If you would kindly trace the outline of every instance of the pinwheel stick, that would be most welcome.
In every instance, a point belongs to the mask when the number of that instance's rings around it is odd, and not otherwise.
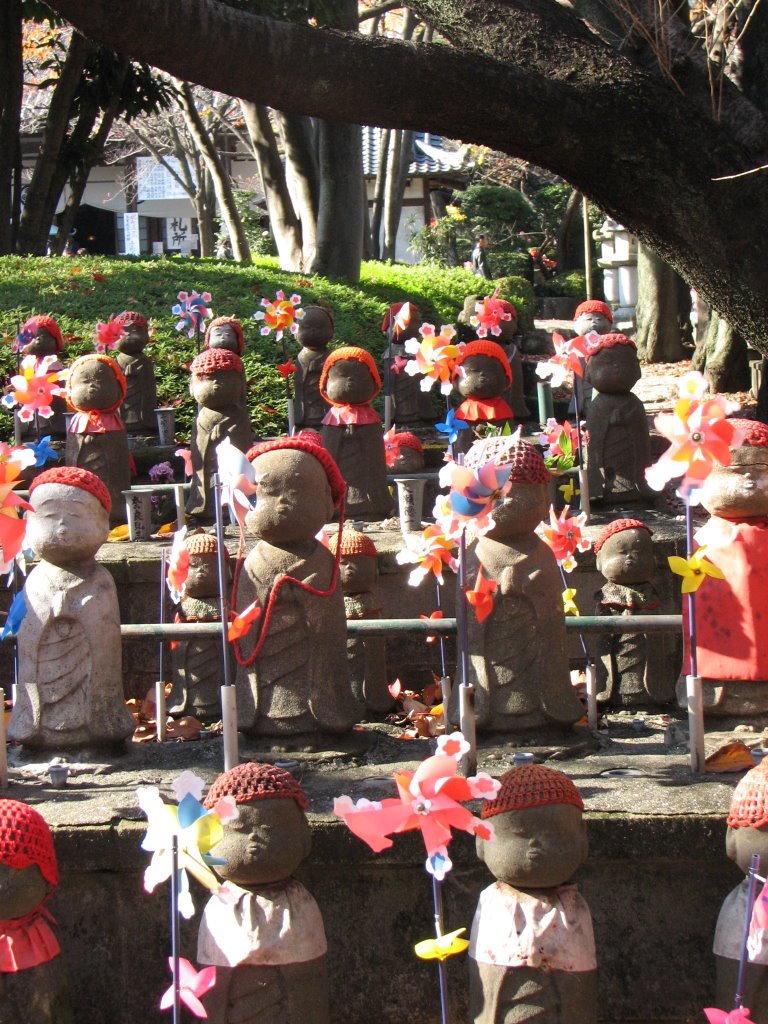
[[[239,763],[235,690],[231,676],[231,662],[228,635],[229,613],[229,603],[227,595],[227,587],[221,483],[219,474],[213,474],[213,486],[215,501],[215,520],[217,544],[217,558],[220,598],[220,613],[224,675],[224,683],[221,687],[222,720],[224,751],[224,770],[228,771]]]
[[[435,928],[436,938],[439,939],[444,934],[444,921],[442,891],[442,884],[433,875],[432,882]],[[441,1024],[449,1024],[448,992],[447,981],[447,965],[444,959],[438,957],[437,962],[438,966],[441,1007]]]
[[[697,640],[695,610],[695,592],[691,591],[686,595],[687,603],[690,658],[689,673],[686,677],[686,686],[689,728],[689,746],[691,771],[695,774],[703,773],[705,768],[703,697],[702,682],[697,669]],[[687,559],[691,558],[694,552],[693,531],[693,518],[689,492],[685,489],[684,496],[686,520],[686,543]]]
[[[469,751],[461,758],[461,772],[466,777],[475,774],[477,766],[476,735],[476,726],[473,699],[474,689],[469,679],[468,604],[466,597],[467,583],[466,546],[465,533],[462,529],[459,545],[459,566],[457,620],[461,680],[459,688],[459,721],[460,729],[465,740],[469,745]]]
[[[165,688],[165,643],[161,637],[159,644],[159,665],[158,678],[155,688],[156,718],[156,736],[158,744],[164,742],[166,738],[166,711]],[[161,548],[160,571],[160,625],[164,624],[166,620],[166,583],[167,547]]]
[[[385,425],[385,432],[391,428],[393,419],[392,382],[392,351],[394,318],[393,313],[393,307],[390,306],[388,312],[387,343],[387,357],[385,371],[384,399]]]
[[[4,689],[0,688],[0,789],[6,789],[8,786],[8,777],[7,754],[5,730],[5,693]]]
[[[597,720],[596,674],[583,633],[579,631],[579,639],[586,661],[586,685],[588,720],[589,728],[597,729]],[[568,587],[566,576],[562,565],[558,564],[564,589]]]
[[[173,1024],[181,1024],[180,951],[179,928],[179,861],[178,836],[173,834],[171,844],[171,937],[173,972]]]
[[[441,697],[444,707],[447,706],[451,692],[451,679],[447,674],[446,663],[445,636],[441,633],[439,637],[439,642],[441,673]],[[438,580],[435,580],[436,590],[436,610],[442,612],[442,601],[441,586]]]
[[[749,937],[750,927],[755,896],[757,877],[760,871],[760,854],[752,854],[750,865],[747,875],[748,887],[739,965],[737,976],[736,991],[734,997],[734,1009],[743,1008],[743,987],[745,970],[748,957],[747,942]]]
[[[579,400],[579,390],[574,379],[573,395],[576,424],[577,452],[577,461],[580,496],[580,508],[586,515],[588,523],[590,516],[590,501],[588,480],[583,453],[583,445],[581,431],[581,416]]]

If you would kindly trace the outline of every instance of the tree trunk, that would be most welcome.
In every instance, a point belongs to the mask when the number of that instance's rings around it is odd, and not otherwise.
[[[354,282],[359,281],[362,252],[363,223],[361,134],[359,126],[324,121],[319,123],[320,143],[320,197],[317,225],[317,252],[311,268],[312,272],[330,278],[341,278]]]
[[[694,351],[693,368],[703,372],[713,393],[746,390],[750,385],[746,341],[713,309],[704,341]]]
[[[14,238],[14,221],[13,198],[17,190],[15,178],[20,146],[20,114],[23,84],[22,49],[22,17],[21,0],[6,0],[0,11],[0,255],[13,252]]]
[[[289,271],[303,271],[301,228],[288,191],[285,172],[279,153],[276,139],[269,116],[268,109],[264,106],[241,100],[240,104],[254,157],[258,165],[263,189],[265,195],[270,226],[277,248],[281,269]]]
[[[73,100],[79,86],[85,62],[94,45],[78,33],[73,33],[59,79],[54,89],[38,155],[27,192],[19,228],[16,248],[18,252],[43,255],[46,251],[50,229],[66,175],[62,176],[62,149],[65,141]]]
[[[385,232],[383,256],[384,260],[396,260],[396,243],[407,177],[407,173],[412,154],[414,133],[410,131],[398,131],[394,133],[395,139],[388,169],[385,199]]]
[[[391,135],[393,130],[388,129],[381,132],[379,138],[379,156],[374,191],[373,213],[371,227],[373,250],[373,259],[381,259],[381,248],[382,244],[381,231],[383,216]]]
[[[250,250],[241,219],[235,205],[229,177],[197,110],[193,93],[187,81],[178,83],[180,104],[190,134],[198,146],[212,179],[221,216],[229,232],[234,258],[242,263],[251,263]]]
[[[562,273],[570,269],[568,258],[570,235],[576,213],[582,209],[582,194],[577,190],[572,190],[567,202],[565,211],[556,232],[555,245],[555,257],[558,272]]]
[[[638,276],[637,325],[634,339],[637,345],[639,358],[650,363],[679,361],[687,356],[682,343],[687,331],[690,335],[690,294],[688,288],[676,272],[650,249],[641,243],[638,247],[637,272]]]
[[[201,170],[200,186],[195,203],[201,257],[211,257],[215,255],[215,220],[214,213],[216,206],[215,191],[211,175],[208,169],[206,165]]]
[[[289,116],[280,111],[275,111],[285,154],[285,172],[287,186],[299,224],[302,249],[302,262],[304,269],[311,266],[315,258],[317,243],[317,220],[320,186],[317,139],[318,125],[310,118]]]

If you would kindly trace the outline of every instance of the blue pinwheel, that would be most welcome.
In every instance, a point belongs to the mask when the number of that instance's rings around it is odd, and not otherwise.
[[[509,489],[510,465],[498,465],[491,460],[475,470],[469,469],[462,466],[456,466],[453,471],[449,501],[451,510],[458,517],[469,519],[488,514]]]
[[[58,461],[60,456],[50,445],[51,439],[51,435],[46,435],[36,443],[28,443],[24,446],[34,452],[35,458],[34,466],[38,468],[43,466],[49,461]]]
[[[0,636],[0,640],[5,640],[7,636],[16,637],[22,622],[27,613],[27,607],[24,595],[23,590],[19,590],[12,602],[9,609],[4,627]]]
[[[449,409],[444,422],[436,423],[435,427],[438,432],[446,434],[449,445],[453,445],[456,441],[461,430],[465,430],[470,429],[470,425],[466,421],[456,418],[455,410]]]
[[[12,351],[15,355],[21,353],[26,346],[35,338],[35,328],[32,326],[24,326],[17,333],[12,345]]]
[[[211,294],[207,292],[201,294],[194,290],[190,293],[183,291],[178,293],[179,303],[172,307],[172,313],[180,318],[176,326],[177,331],[187,330],[187,334],[190,339],[200,332],[204,326],[205,319],[211,317],[212,313],[208,305],[212,300]]]

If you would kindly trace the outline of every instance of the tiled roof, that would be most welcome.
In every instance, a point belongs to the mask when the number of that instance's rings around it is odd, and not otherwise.
[[[412,159],[408,169],[408,176],[425,176],[437,174],[455,174],[468,171],[472,165],[472,161],[467,158],[463,150],[446,150],[443,145],[444,141],[443,136],[422,132],[415,132]],[[362,131],[363,165],[365,176],[375,177],[377,172],[381,142],[384,128],[363,126]]]

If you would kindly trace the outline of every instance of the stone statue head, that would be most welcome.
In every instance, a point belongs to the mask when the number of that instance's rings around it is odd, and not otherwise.
[[[21,356],[33,355],[39,358],[48,355],[60,353],[63,348],[63,340],[61,331],[57,323],[52,317],[44,315],[36,315],[29,318],[24,324],[21,330],[21,337],[25,340],[21,348]]]
[[[347,594],[359,594],[369,592],[373,589],[378,575],[376,547],[370,537],[345,525],[341,541],[339,570],[343,591]],[[329,547],[331,554],[336,555],[339,545],[338,533],[330,538]]]
[[[390,469],[394,472],[406,474],[423,471],[425,463],[423,445],[417,436],[410,432],[405,431],[396,433],[394,439],[399,448],[399,455]]]
[[[534,764],[511,769],[501,777],[501,789],[493,801],[484,802],[481,814],[483,819],[492,818],[496,841],[476,840],[477,854],[498,880],[518,888],[552,888],[569,881],[575,872],[586,860],[588,849],[586,826],[583,820],[583,802],[577,788],[565,774],[541,765]]]
[[[752,854],[759,854],[761,861],[761,867],[768,863],[768,759],[763,759],[757,766],[746,773],[735,787],[732,797],[727,821],[726,850],[728,857],[734,861],[745,874],[749,870]]]
[[[628,393],[641,376],[641,371],[636,349],[635,343],[624,334],[610,333],[601,336],[598,342],[590,350],[587,356],[585,379],[599,392],[611,394]]]
[[[35,478],[30,486],[30,502],[33,510],[28,514],[26,535],[29,546],[45,561],[61,567],[80,563],[92,558],[108,537],[111,500],[107,488],[98,477],[86,470],[77,467],[61,466],[46,471]]]
[[[510,480],[512,485],[508,493],[493,510],[494,528],[486,535],[497,540],[518,537],[531,534],[546,517],[550,502],[549,486],[551,478],[540,452],[528,442],[517,440],[512,437],[493,436],[474,443],[465,457],[464,465],[471,469],[477,469],[492,459],[499,465],[511,465]]]
[[[216,869],[223,879],[243,887],[269,885],[288,880],[310,852],[311,838],[305,812],[309,801],[295,778],[288,772],[274,765],[251,762],[237,766],[218,776],[205,798],[204,805],[212,809],[220,799],[226,796],[234,797],[239,816],[225,825],[223,838],[212,850],[213,856],[227,861]]]
[[[612,312],[608,304],[599,300],[587,300],[577,307],[574,314],[574,328],[580,337],[592,332],[602,335],[610,331],[613,321]]]
[[[732,452],[730,466],[716,466],[703,483],[700,501],[710,514],[731,520],[742,520],[768,517],[768,426],[759,421],[739,420],[737,425],[744,433],[744,443]]]
[[[454,385],[463,398],[488,399],[500,397],[512,384],[512,372],[506,354],[500,345],[485,338],[467,343],[454,364],[453,377]]]
[[[218,570],[218,544],[215,535],[202,531],[186,534],[185,545],[189,553],[189,562],[186,586],[186,596],[193,598],[217,596],[220,592]],[[227,551],[225,558],[226,574],[229,579],[229,556]]]
[[[117,349],[124,354],[133,356],[141,354],[150,341],[148,319],[138,311],[128,310],[115,317],[115,323],[122,327],[123,333],[117,344]]]
[[[108,412],[118,409],[126,396],[126,380],[118,364],[108,356],[94,353],[79,357],[72,365],[67,386],[69,401],[77,411],[87,412],[91,411]]]
[[[324,364],[319,384],[320,393],[325,400],[333,405],[359,405],[371,402],[381,389],[381,380],[375,363],[372,357],[365,349],[352,346],[344,346],[331,352]]]
[[[597,569],[607,580],[624,585],[629,585],[651,581],[655,568],[655,560],[650,528],[640,521],[635,519],[624,518],[616,520],[603,530],[594,545]]]
[[[244,336],[242,326],[239,320],[235,316],[226,317],[222,316],[212,320],[206,331],[205,338],[205,347],[211,349],[226,349],[241,357],[244,349]]]
[[[193,361],[190,367],[190,394],[201,406],[213,410],[223,410],[240,404],[244,401],[246,388],[242,361],[238,355],[226,348],[206,348]]]
[[[38,908],[58,885],[59,876],[57,861],[50,829],[40,814],[27,804],[11,799],[1,798],[0,803],[0,920],[7,921],[26,916]]]
[[[316,351],[326,349],[333,337],[335,326],[334,318],[330,310],[324,306],[316,305],[310,305],[304,308],[304,316],[298,323],[297,340],[302,347]]]

